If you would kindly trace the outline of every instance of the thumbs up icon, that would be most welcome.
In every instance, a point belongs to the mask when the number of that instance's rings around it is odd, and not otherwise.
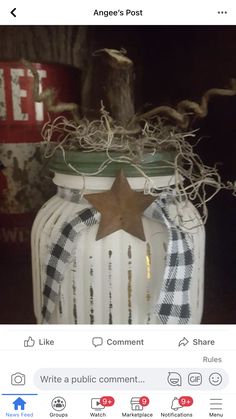
[[[35,345],[35,341],[30,335],[28,339],[24,340],[24,347],[33,347]]]

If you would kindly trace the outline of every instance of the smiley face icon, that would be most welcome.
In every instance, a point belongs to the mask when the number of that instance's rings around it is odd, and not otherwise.
[[[216,386],[220,385],[222,381],[222,377],[221,374],[214,372],[216,373],[212,373],[209,377],[209,380],[210,384]]]

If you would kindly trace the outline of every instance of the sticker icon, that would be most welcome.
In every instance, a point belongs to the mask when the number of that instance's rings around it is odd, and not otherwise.
[[[176,372],[169,372],[167,379],[168,383],[172,386],[181,386],[182,384],[182,378],[180,374]]]

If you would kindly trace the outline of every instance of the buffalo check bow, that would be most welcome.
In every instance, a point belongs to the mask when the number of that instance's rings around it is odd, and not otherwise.
[[[157,198],[145,211],[143,215],[150,219],[155,220],[164,224],[168,231],[168,242],[165,268],[163,282],[158,300],[154,307],[154,312],[163,324],[186,324],[191,321],[190,300],[190,286],[193,269],[194,258],[193,243],[192,236],[188,233],[182,231],[180,227],[176,226],[169,213],[169,207],[173,200],[173,192],[162,192]],[[45,278],[43,294],[42,323],[50,323],[50,319],[59,300],[60,290],[60,286],[64,277],[64,273],[76,243],[83,231],[93,225],[99,223],[100,219],[100,214],[95,208],[86,208],[75,215],[62,226],[58,238],[52,245],[45,268]],[[75,202],[79,201],[78,191],[59,188],[58,194],[65,199]]]

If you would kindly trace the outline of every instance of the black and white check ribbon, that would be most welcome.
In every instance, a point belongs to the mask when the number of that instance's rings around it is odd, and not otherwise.
[[[158,315],[162,324],[185,324],[191,322],[190,297],[190,291],[191,279],[193,271],[194,255],[193,242],[192,235],[183,231],[174,223],[169,214],[169,207],[173,200],[173,195],[162,193],[144,213],[146,217],[160,221],[167,227],[169,237],[166,258],[166,263],[163,281],[159,298],[154,308],[154,312]]]
[[[173,200],[173,193],[167,192],[162,192],[152,204],[145,210],[144,215],[148,218],[158,221],[164,224],[168,231],[168,243],[164,276],[160,294],[154,308],[155,313],[163,324],[186,324],[191,321],[190,298],[190,286],[193,269],[194,256],[192,235],[183,231],[174,223],[169,214],[169,207]],[[77,213],[70,221],[69,219],[62,227],[59,235],[52,247],[46,263],[46,268],[43,294],[42,323],[50,323],[50,319],[58,303],[60,292],[60,286],[63,280],[65,271],[76,243],[84,229],[100,222],[100,214],[95,208],[87,208]],[[75,202],[79,201],[78,190],[74,193],[63,190],[63,188],[59,188],[58,194],[68,200]]]

